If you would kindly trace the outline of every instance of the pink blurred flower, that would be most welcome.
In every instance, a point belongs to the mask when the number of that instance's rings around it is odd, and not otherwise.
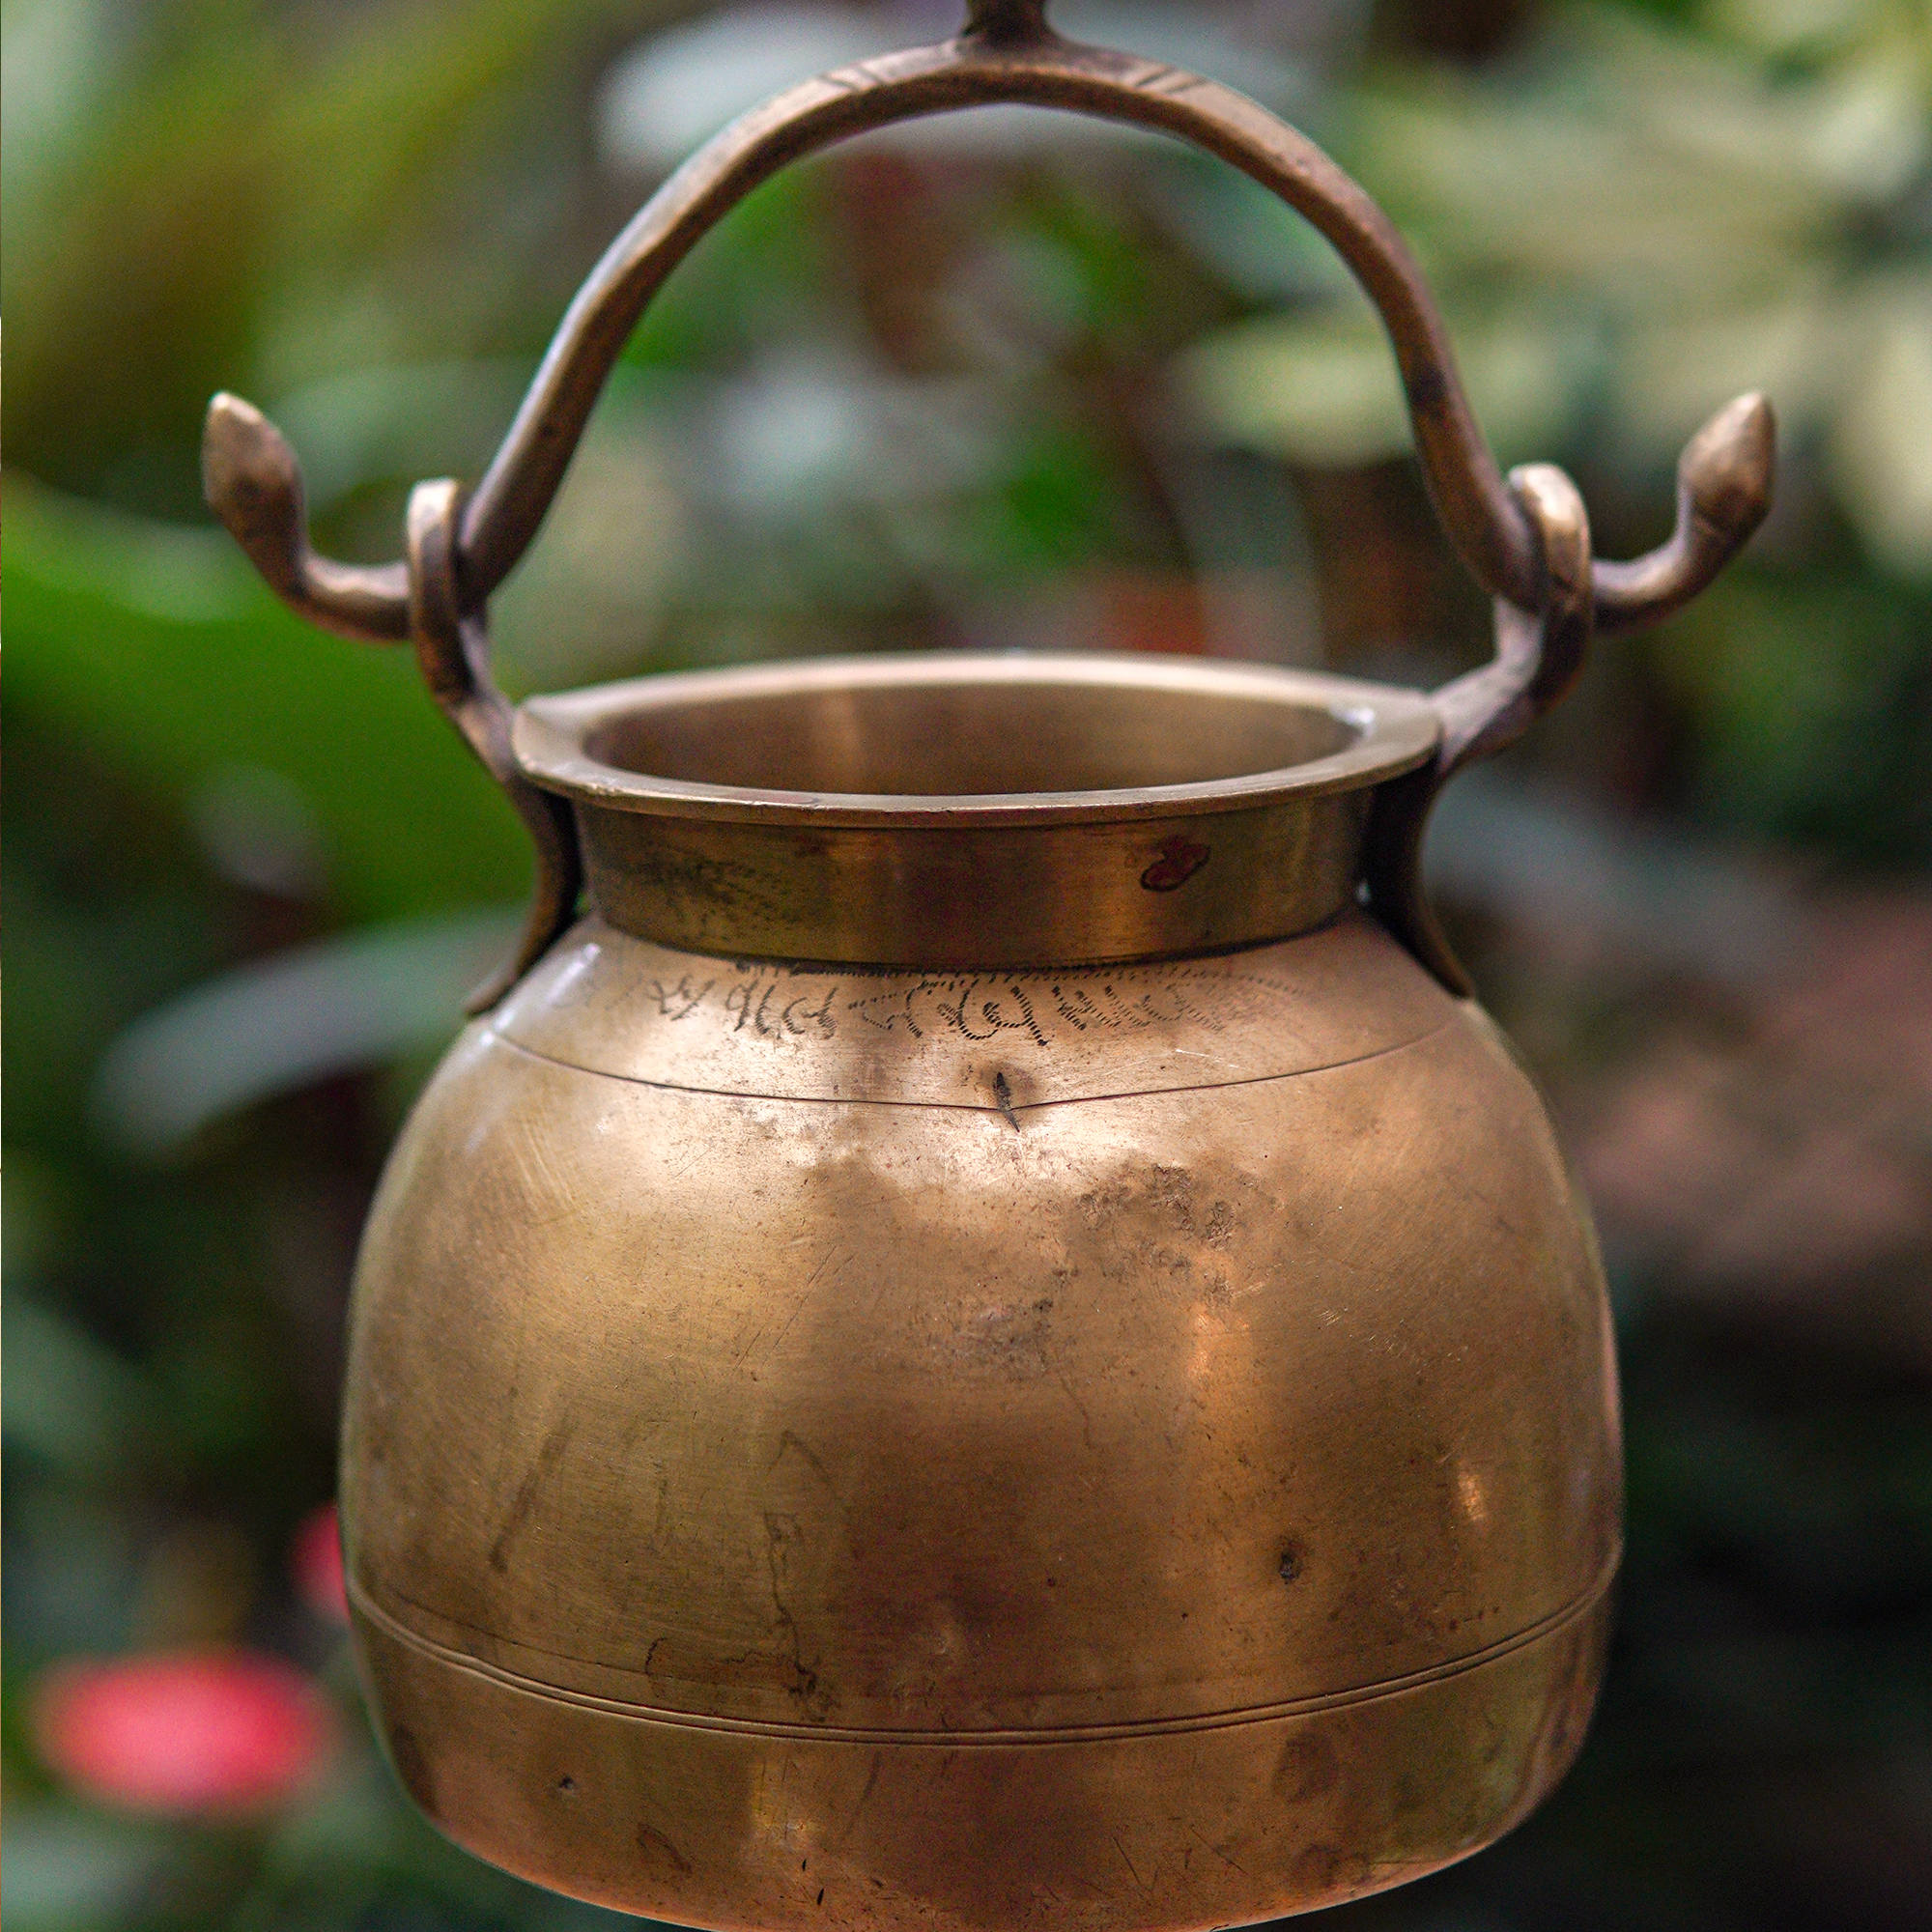
[[[347,1624],[349,1616],[337,1505],[330,1503],[312,1511],[298,1525],[290,1548],[290,1572],[299,1598],[313,1610],[331,1621]]]
[[[335,1750],[337,1728],[332,1708],[317,1685],[290,1664],[266,1655],[232,1651],[147,1656],[101,1662],[74,1662],[55,1666],[40,1680],[29,1703],[34,1743],[46,1763],[79,1791],[99,1802],[137,1810],[179,1815],[243,1816],[269,1809],[296,1795],[316,1776]]]

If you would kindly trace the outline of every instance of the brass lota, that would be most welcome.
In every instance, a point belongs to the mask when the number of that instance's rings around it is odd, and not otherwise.
[[[291,605],[348,636],[413,643],[435,695],[526,817],[541,862],[527,935],[405,1128],[371,1215],[355,1289],[341,1486],[356,1638],[379,1731],[411,1795],[458,1842],[546,1886],[634,1912],[716,1928],[1208,1928],[1319,1907],[1410,1879],[1487,1844],[1534,1806],[1577,1750],[1597,1685],[1619,1540],[1620,1464],[1612,1342],[1592,1235],[1535,1090],[1468,992],[1419,894],[1416,860],[1430,801],[1455,768],[1508,744],[1575,680],[1592,631],[1640,624],[1696,594],[1765,513],[1774,436],[1762,398],[1733,403],[1686,450],[1676,535],[1634,564],[1594,562],[1577,493],[1555,469],[1496,473],[1417,270],[1379,212],[1307,141],[1225,88],[1053,36],[1037,4],[980,4],[961,38],[806,83],[725,132],[647,206],[581,293],[504,447],[478,488],[418,487],[403,564],[355,569],[310,550],[294,456],[248,405],[217,397],[206,441],[211,501]],[[1444,527],[1498,608],[1495,662],[1432,696],[1255,666],[1073,655],[845,660],[650,679],[509,708],[489,677],[485,603],[533,535],[614,355],[650,295],[709,225],[785,160],[868,127],[998,98],[1065,107],[1179,133],[1270,185],[1335,242],[1387,320]]]

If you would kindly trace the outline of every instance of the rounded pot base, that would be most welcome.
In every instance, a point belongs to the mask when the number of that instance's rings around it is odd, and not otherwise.
[[[1067,1733],[867,1733],[684,1718],[548,1689],[456,1656],[359,1603],[356,1635],[393,1765],[413,1799],[451,1838],[487,1861],[553,1889],[608,1907],[721,1932],[916,1927],[1002,1932],[1030,1923],[1166,1932],[1246,1923],[1335,1904],[1408,1881],[1482,1848],[1521,1820],[1562,1775],[1581,1744],[1609,1619],[1606,1582],[1548,1625],[1424,1680],[1268,1712]]]

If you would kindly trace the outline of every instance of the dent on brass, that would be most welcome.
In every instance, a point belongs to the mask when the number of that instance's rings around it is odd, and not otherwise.
[[[399,1777],[441,1830],[489,1860],[579,1897],[699,1927],[1193,1928],[1254,1921],[1375,1891],[1476,1851],[1527,1813],[1575,1756],[1597,1687],[1621,1518],[1616,1380],[1599,1260],[1542,1103],[1466,988],[1420,893],[1416,864],[1431,801],[1453,771],[1512,742],[1575,681],[1592,634],[1650,621],[1698,592],[1767,508],[1774,429],[1762,397],[1732,403],[1686,449],[1675,537],[1634,564],[1596,560],[1577,491],[1548,466],[1500,477],[1465,405],[1448,342],[1407,252],[1363,192],[1295,131],[1214,83],[1055,37],[1038,3],[976,5],[960,38],[808,81],[721,134],[646,206],[580,292],[503,446],[477,487],[419,486],[401,564],[351,568],[309,547],[295,456],[247,404],[218,396],[207,427],[210,499],[282,597],[337,632],[414,647],[432,692],[531,828],[541,875],[526,935],[403,1131],[369,1221],[355,1289],[341,1486],[357,1646],[378,1726]],[[1498,610],[1495,661],[1435,695],[1251,666],[1081,655],[838,660],[648,679],[509,707],[490,676],[486,600],[534,535],[614,355],[650,296],[709,225],[784,162],[867,128],[994,99],[1070,108],[1178,133],[1264,182],[1329,237],[1386,320],[1443,527]]]

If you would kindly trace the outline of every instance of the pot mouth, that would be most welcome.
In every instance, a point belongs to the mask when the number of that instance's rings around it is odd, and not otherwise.
[[[682,818],[878,826],[1101,822],[1242,810],[1372,786],[1424,762],[1439,742],[1439,716],[1423,694],[1339,676],[1226,661],[1087,653],[938,653],[829,658],[648,677],[526,700],[517,711],[512,739],[520,768],[539,786],[606,810]]]

